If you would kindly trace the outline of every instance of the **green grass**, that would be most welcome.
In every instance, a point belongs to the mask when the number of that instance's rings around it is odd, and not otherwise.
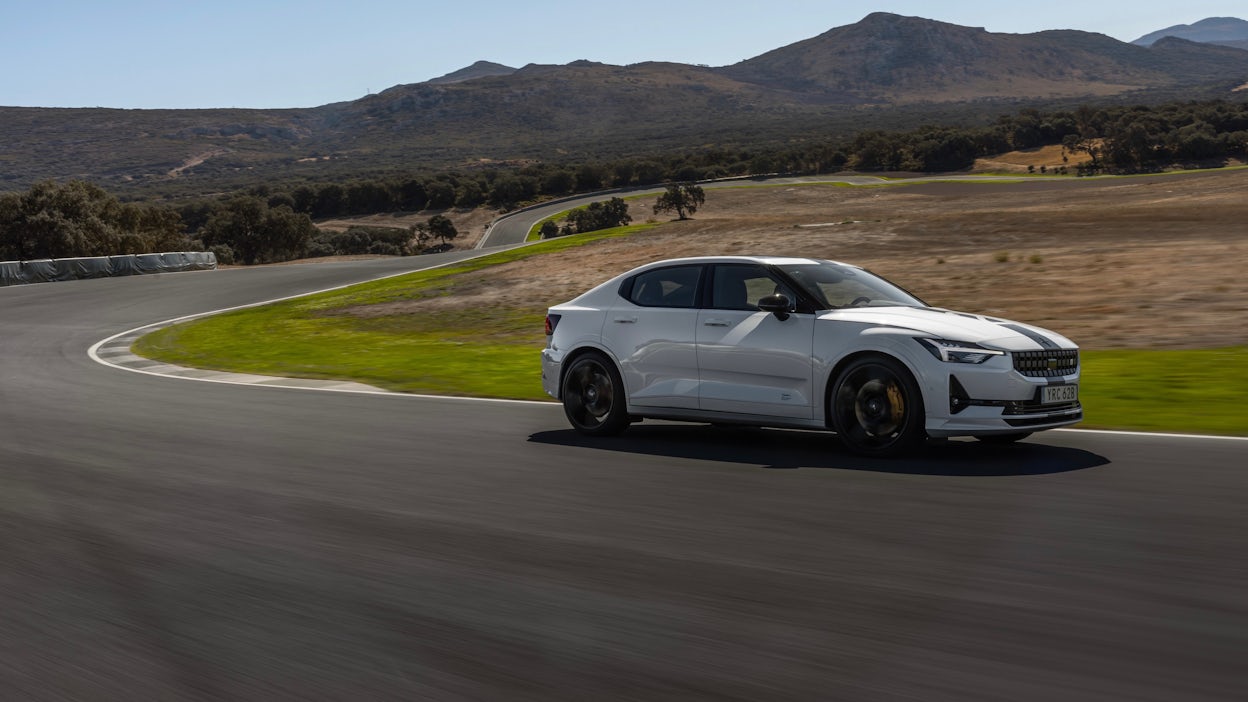
[[[1082,354],[1083,372],[1080,391],[1085,410],[1085,427],[1234,435],[1248,435],[1248,346],[1206,350],[1149,350],[1087,351]]]
[[[395,391],[525,399],[543,399],[537,355],[544,342],[543,325],[545,307],[444,308],[413,313],[361,316],[360,309],[375,305],[454,295],[456,287],[469,282],[484,268],[643,231],[657,226],[645,224],[555,239],[440,268],[404,275],[334,291],[173,325],[140,338],[132,348],[139,355],[185,366],[268,375],[325,379],[348,379]]]
[[[541,229],[542,225],[549,221],[559,222],[567,218],[571,213],[580,210],[588,209],[588,204],[563,210],[537,221],[530,229],[525,240],[527,242],[535,242],[541,240]],[[647,195],[630,195],[620,198],[626,201],[637,200],[647,197]]]
[[[139,338],[133,350],[140,355],[179,365],[277,376],[353,380],[396,391],[523,399],[547,399],[541,389],[538,353],[544,342],[542,323],[545,307],[443,308],[410,313],[361,316],[359,309],[379,304],[453,295],[489,267],[651,229],[659,225],[644,224],[554,239],[441,268],[414,273],[311,296],[178,324]],[[1207,350],[1084,351],[1081,396],[1085,409],[1085,427],[1248,436],[1248,346]]]

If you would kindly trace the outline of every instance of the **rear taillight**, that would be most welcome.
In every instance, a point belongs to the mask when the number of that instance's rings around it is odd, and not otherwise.
[[[545,321],[545,334],[548,336],[553,335],[555,329],[559,321],[561,316],[556,314],[547,314]]]

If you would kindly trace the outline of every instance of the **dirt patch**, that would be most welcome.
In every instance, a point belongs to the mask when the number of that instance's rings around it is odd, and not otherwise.
[[[1089,154],[1068,152],[1062,145],[1048,145],[1040,147],[1010,152],[998,155],[991,158],[976,159],[972,172],[981,173],[1019,173],[1053,171],[1064,167],[1073,172],[1079,164],[1090,162]]]
[[[317,227],[326,231],[344,231],[353,226],[384,227],[406,229],[418,223],[426,223],[432,216],[440,214],[450,219],[458,232],[458,236],[453,242],[456,249],[469,249],[474,247],[480,240],[488,226],[497,215],[495,211],[484,208],[458,210],[432,210],[416,212],[401,212],[329,219],[316,222]]]
[[[749,253],[812,256],[860,264],[898,283],[933,305],[1008,317],[1051,327],[1089,348],[1200,348],[1248,344],[1248,277],[1244,276],[1248,250],[1248,170],[1107,180],[1075,179],[1008,184],[948,183],[868,188],[818,186],[766,187],[708,191],[707,203],[694,219],[623,239],[602,241],[560,254],[503,265],[461,281],[452,300],[417,301],[388,307],[386,313],[414,313],[439,305],[500,305],[511,308],[540,308],[566,300],[620,272],[652,260],[682,256]],[[635,221],[651,219],[652,199],[630,203]]]

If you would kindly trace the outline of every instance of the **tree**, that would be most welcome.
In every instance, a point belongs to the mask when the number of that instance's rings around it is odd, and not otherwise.
[[[392,208],[393,199],[387,187],[380,182],[368,180],[352,182],[344,188],[344,206],[347,214],[367,214],[386,211]]]
[[[972,167],[978,154],[976,146],[971,137],[965,133],[952,130],[935,130],[924,135],[913,147],[914,157],[920,170],[927,172],[952,171],[967,169]]]
[[[561,168],[554,170],[543,177],[540,187],[544,194],[556,196],[566,195],[574,190],[576,182],[575,174],[569,170]]]
[[[227,245],[245,264],[278,262],[298,257],[304,253],[317,230],[307,215],[298,213],[285,206],[270,209],[264,200],[250,196],[239,196],[230,200],[206,223],[201,231],[203,241],[206,246]]]
[[[398,204],[401,209],[407,211],[419,211],[425,208],[428,200],[423,181],[415,178],[408,178],[397,185],[398,195]]]
[[[0,260],[100,256],[186,249],[188,242],[182,233],[183,225],[179,214],[171,209],[131,203],[122,203],[98,186],[82,181],[57,182],[43,181],[35,184],[27,193],[11,193],[0,196]]]
[[[450,219],[442,215],[434,215],[427,221],[427,226],[431,236],[440,238],[444,245],[458,236],[458,231]]]
[[[1091,158],[1086,169],[1094,172],[1100,170],[1102,165],[1101,158],[1104,152],[1104,140],[1099,138],[1084,138],[1074,134],[1068,134],[1063,139],[1062,144],[1065,150],[1071,153],[1085,153]],[[1080,170],[1084,169],[1081,163]]]
[[[332,183],[323,186],[317,190],[316,198],[309,216],[320,218],[336,216],[343,214],[346,199],[346,192],[342,185]]]
[[[587,192],[599,190],[603,187],[604,182],[608,177],[608,173],[607,169],[596,163],[584,163],[577,170],[575,188],[576,192]]]
[[[418,249],[422,250],[426,247],[433,236],[430,231],[427,223],[415,223],[410,229],[411,236],[415,238]]]
[[[645,161],[636,165],[635,172],[635,180],[637,184],[644,185],[656,184],[662,181],[665,175],[665,167],[660,163],[653,161]]]
[[[619,197],[612,197],[609,201],[590,203],[587,207],[570,212],[567,216],[568,226],[576,232],[588,232],[620,226],[629,223],[632,219],[628,212],[628,204]]]
[[[456,189],[455,200],[455,206],[459,208],[473,208],[485,202],[487,196],[486,191],[478,181],[474,180],[467,180],[460,183]]]
[[[856,156],[854,166],[857,170],[880,171],[898,171],[903,169],[905,140],[902,134],[886,132],[878,130],[870,130],[858,134],[852,144],[852,149]]]
[[[453,206],[455,199],[455,185],[447,180],[430,180],[425,185],[425,190],[427,197],[427,202],[426,207],[430,209],[445,209]]]
[[[530,178],[523,178],[510,175],[502,175],[494,181],[489,192],[489,203],[494,206],[506,210],[514,209],[520,202],[533,196],[534,181]]]
[[[679,184],[668,184],[665,191],[658,199],[653,208],[655,214],[673,211],[677,213],[679,220],[687,220],[705,201],[705,194],[701,187],[692,183],[683,183]]]

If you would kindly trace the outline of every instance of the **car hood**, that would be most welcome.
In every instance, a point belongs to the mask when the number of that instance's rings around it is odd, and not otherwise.
[[[936,308],[898,307],[877,307],[845,308],[825,312],[818,318],[824,321],[853,323],[910,330],[934,338],[976,343],[992,348],[1009,351],[1019,351],[1078,347],[1070,340],[1049,330],[1008,320]]]

